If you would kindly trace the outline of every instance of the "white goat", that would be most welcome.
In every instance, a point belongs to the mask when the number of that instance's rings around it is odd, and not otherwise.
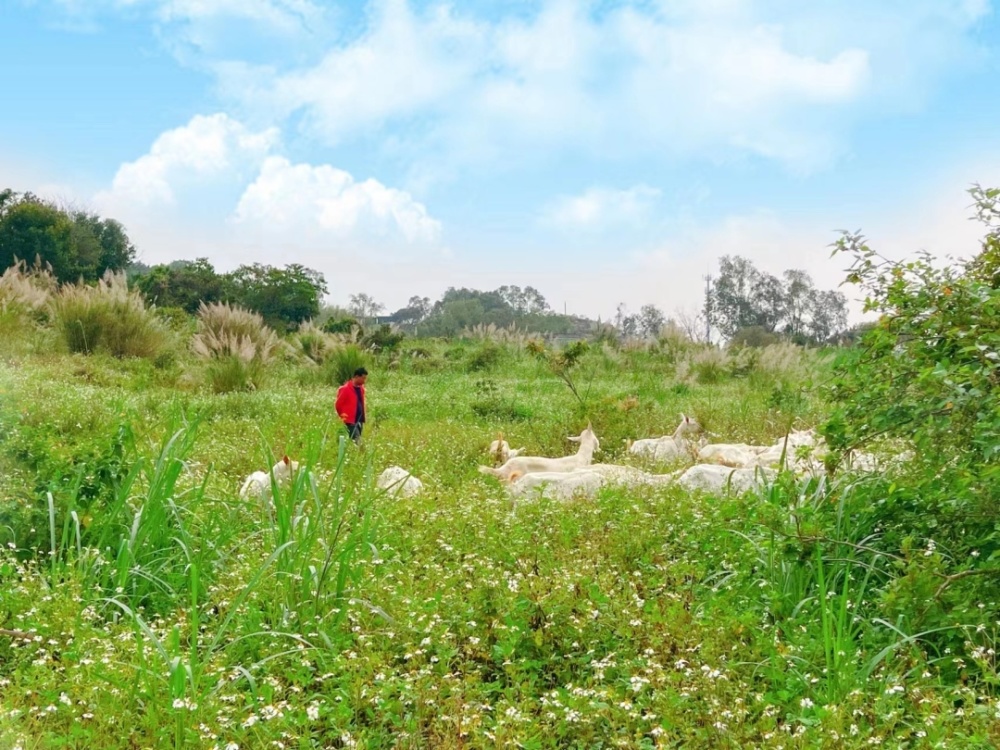
[[[696,420],[681,413],[681,421],[673,435],[650,439],[641,439],[634,442],[629,446],[629,452],[634,455],[646,457],[658,461],[665,461],[691,457],[696,447],[686,436],[702,432],[702,427]]]
[[[560,458],[554,458],[527,456],[519,456],[511,458],[498,468],[479,466],[479,472],[493,476],[506,483],[510,483],[527,474],[541,472],[568,472],[591,464],[594,452],[600,448],[599,441],[590,424],[578,437],[567,437],[570,441],[579,443],[580,446],[576,454]]]
[[[500,465],[507,462],[511,458],[517,457],[523,452],[524,448],[511,449],[502,432],[498,434],[498,438],[491,443],[488,449],[488,454],[492,456],[496,465]]]
[[[715,464],[697,464],[679,473],[676,481],[687,489],[719,494],[727,490],[740,494],[752,489],[758,489],[768,480],[772,479],[775,474],[773,470],[761,467],[751,468],[732,468]]]
[[[825,442],[813,429],[799,431],[793,430],[785,437],[780,438],[772,445],[759,452],[754,465],[760,466],[777,467],[781,464],[783,453],[786,466],[798,473],[823,473],[822,458],[826,451]],[[800,449],[806,449],[807,456],[799,456]]]
[[[676,478],[673,474],[658,475],[648,473],[634,467],[611,464],[593,464],[568,472],[538,472],[525,475],[510,485],[510,494],[518,498],[536,491],[542,496],[551,499],[568,499],[578,496],[594,497],[601,487],[611,485],[631,487],[664,485],[674,482]]]
[[[736,468],[741,468],[756,465],[758,455],[767,449],[768,447],[745,444],[708,444],[700,448],[697,458],[700,462],[708,464],[716,464]]]
[[[276,482],[282,485],[288,484],[299,467],[298,461],[291,461],[287,455],[272,467],[271,472],[257,471],[248,476],[241,487],[239,494],[242,499],[248,499],[253,496],[264,499],[271,489],[271,475],[273,475]]]
[[[420,492],[423,486],[422,482],[403,468],[396,466],[390,466],[381,473],[376,482],[378,489],[386,490],[392,495],[405,498],[413,497]]]

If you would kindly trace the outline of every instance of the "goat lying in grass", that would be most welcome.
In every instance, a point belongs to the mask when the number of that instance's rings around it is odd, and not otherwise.
[[[599,448],[599,441],[590,424],[578,437],[567,437],[570,441],[579,443],[580,447],[575,455],[558,458],[526,456],[519,456],[511,458],[498,468],[479,466],[479,472],[493,476],[506,483],[515,481],[526,474],[540,472],[569,472],[591,464],[594,452]]]
[[[501,465],[505,463],[510,459],[518,456],[523,452],[524,448],[511,449],[508,443],[504,438],[502,431],[490,445],[487,452],[493,457],[494,465]]]
[[[696,490],[715,495],[721,495],[728,491],[739,494],[752,490],[759,490],[775,477],[774,470],[760,466],[752,468],[736,468],[714,464],[697,464],[681,472],[676,472],[676,480],[678,484],[692,491]]]
[[[690,458],[697,451],[697,444],[688,439],[688,435],[702,433],[702,427],[696,420],[681,413],[681,421],[673,435],[649,439],[641,439],[634,442],[629,446],[629,452],[634,455],[646,457],[659,461]]]
[[[282,459],[273,466],[270,473],[262,471],[256,471],[248,476],[241,487],[239,494],[241,498],[246,499],[253,497],[265,498],[271,488],[271,474],[277,483],[283,485],[287,484],[298,470],[299,466],[298,462],[291,461],[286,454]]]
[[[537,493],[546,498],[564,500],[579,496],[594,497],[601,488],[608,485],[631,487],[668,485],[676,480],[675,474],[650,474],[634,467],[611,464],[592,464],[567,472],[539,472],[523,475],[509,487],[512,497],[523,497]]]
[[[379,489],[385,490],[391,495],[406,498],[412,497],[419,493],[423,487],[422,482],[403,468],[396,466],[390,466],[381,473],[377,480],[376,484]]]
[[[759,455],[768,450],[768,446],[761,446],[746,444],[709,444],[704,446],[699,450],[697,458],[701,463],[714,464],[735,468],[740,468],[757,465]]]

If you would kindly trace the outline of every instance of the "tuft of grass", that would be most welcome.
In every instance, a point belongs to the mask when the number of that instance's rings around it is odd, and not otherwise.
[[[252,390],[260,387],[268,365],[273,359],[282,343],[278,335],[266,325],[260,315],[226,303],[216,303],[209,305],[201,303],[198,313],[198,329],[192,339],[191,348],[195,355],[207,361],[207,377],[212,390],[217,393]]]
[[[91,354],[102,351],[119,358],[129,357],[156,358],[169,344],[169,337],[165,326],[151,308],[147,307],[140,292],[128,289],[125,273],[108,272],[96,285],[66,284],[51,298],[50,305],[54,324],[69,351],[73,353]]]
[[[360,347],[354,344],[349,344],[334,351],[327,361],[325,370],[327,382],[332,385],[340,385],[350,379],[357,368],[362,367],[367,367],[368,359]]]

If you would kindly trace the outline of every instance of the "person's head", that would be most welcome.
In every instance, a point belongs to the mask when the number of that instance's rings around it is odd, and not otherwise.
[[[368,371],[363,367],[359,367],[354,371],[353,375],[352,380],[355,385],[364,385],[367,379]]]

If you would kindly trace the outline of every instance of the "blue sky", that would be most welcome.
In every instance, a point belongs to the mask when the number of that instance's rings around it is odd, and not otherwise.
[[[415,293],[436,298],[448,286],[535,285],[559,308],[608,317],[622,300],[633,309],[651,301],[670,313],[699,306],[703,276],[722,254],[741,253],[771,272],[803,267],[824,287],[841,282],[843,261],[828,256],[836,228],[863,228],[880,248],[897,255],[924,248],[940,254],[966,254],[976,248],[965,189],[973,182],[1000,185],[998,20],[989,0],[895,0],[804,3],[788,0],[478,1],[447,4],[420,0],[11,0],[0,13],[0,68],[5,71],[0,127],[0,185],[47,195],[122,219],[147,263],[206,255],[223,271],[243,262],[303,263],[324,272],[336,303],[362,290],[394,309]]]

